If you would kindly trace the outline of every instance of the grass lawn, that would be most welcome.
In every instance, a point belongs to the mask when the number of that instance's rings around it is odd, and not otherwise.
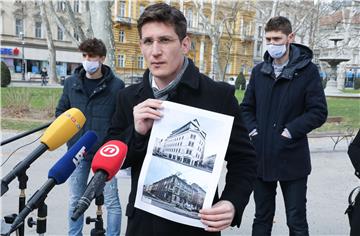
[[[344,117],[344,122],[340,126],[340,127],[335,124],[325,124],[317,130],[321,131],[325,131],[341,129],[345,129],[349,127],[356,129],[360,128],[360,99],[342,98],[327,98],[328,110],[328,116],[340,116]],[[235,94],[240,104],[241,103],[245,92],[237,89]],[[344,90],[348,93],[360,93],[360,90]]]
[[[6,88],[1,88],[1,129],[19,130],[20,131],[32,129],[48,122],[53,119],[55,108],[62,92],[62,88],[43,88],[21,87],[8,87]]]
[[[1,108],[8,107],[13,103],[20,99],[24,99],[31,108],[35,109],[39,109],[43,108],[48,105],[50,99],[54,99],[57,101],[60,97],[62,92],[62,88],[41,88],[21,87],[10,87],[6,88],[1,88]]]
[[[26,130],[40,126],[53,118],[54,111],[62,92],[62,88],[36,88],[26,87],[22,88],[16,87],[10,87],[8,88],[1,88],[1,129]],[[335,125],[325,125],[319,129],[321,130],[329,130],[344,129],[348,126],[352,127],[356,129],[360,127],[360,99],[340,98],[327,98],[329,112],[329,116],[344,116],[344,123],[339,127]],[[241,103],[244,95],[244,90],[236,90],[235,94],[239,103]],[[348,91],[357,92],[360,90],[345,90]]]
[[[345,89],[341,91],[344,93],[346,93],[353,94],[351,93],[356,94],[360,94],[360,89],[355,90],[353,89]]]

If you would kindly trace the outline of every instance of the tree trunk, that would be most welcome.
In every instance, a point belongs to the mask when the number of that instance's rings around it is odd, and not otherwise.
[[[56,52],[52,36],[51,28],[49,22],[47,15],[46,9],[45,0],[42,0],[40,6],[42,21],[44,22],[46,31],[47,33],[47,43],[49,54],[49,82],[50,84],[54,84],[58,82],[56,70]]]
[[[90,1],[91,28],[96,29],[94,33],[94,37],[101,39],[104,43],[107,49],[107,55],[106,59],[104,63],[111,67],[112,70],[115,71],[115,56],[114,47],[115,49],[114,41],[114,37],[112,27],[113,23],[112,22],[112,18],[111,9],[112,1],[107,0],[103,1]]]

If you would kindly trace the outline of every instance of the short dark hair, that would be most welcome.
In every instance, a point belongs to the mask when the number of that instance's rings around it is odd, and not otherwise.
[[[82,42],[78,47],[81,52],[83,52],[95,55],[96,56],[106,56],[107,50],[105,45],[102,40],[100,40],[96,38],[90,38],[92,39],[87,39]]]
[[[165,3],[156,3],[145,8],[144,12],[142,13],[137,22],[138,31],[140,38],[142,38],[141,31],[142,27],[147,23],[152,22],[161,22],[170,25],[174,27],[175,31],[179,38],[181,40],[185,38],[187,33],[187,23],[186,19],[181,11]]]
[[[280,16],[276,16],[271,18],[270,18],[268,22],[266,23],[265,28],[265,32],[274,31],[280,31],[285,34],[288,35],[292,33],[292,29],[291,22],[286,17]]]

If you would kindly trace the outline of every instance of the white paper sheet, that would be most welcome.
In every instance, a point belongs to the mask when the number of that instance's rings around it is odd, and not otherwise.
[[[231,132],[234,117],[171,102],[165,101],[162,108],[163,118],[154,122],[151,133],[146,156],[144,160],[138,183],[135,207],[172,221],[197,227],[205,228],[199,219],[198,214],[199,209],[211,207],[221,172]]]

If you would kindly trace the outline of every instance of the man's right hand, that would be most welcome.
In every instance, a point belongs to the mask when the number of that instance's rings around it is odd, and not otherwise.
[[[158,110],[163,108],[161,107],[162,101],[160,100],[152,99],[148,99],[141,103],[140,103],[133,108],[134,123],[135,131],[141,135],[145,135],[151,128],[153,124],[154,120],[157,120],[161,118],[163,114]]]

